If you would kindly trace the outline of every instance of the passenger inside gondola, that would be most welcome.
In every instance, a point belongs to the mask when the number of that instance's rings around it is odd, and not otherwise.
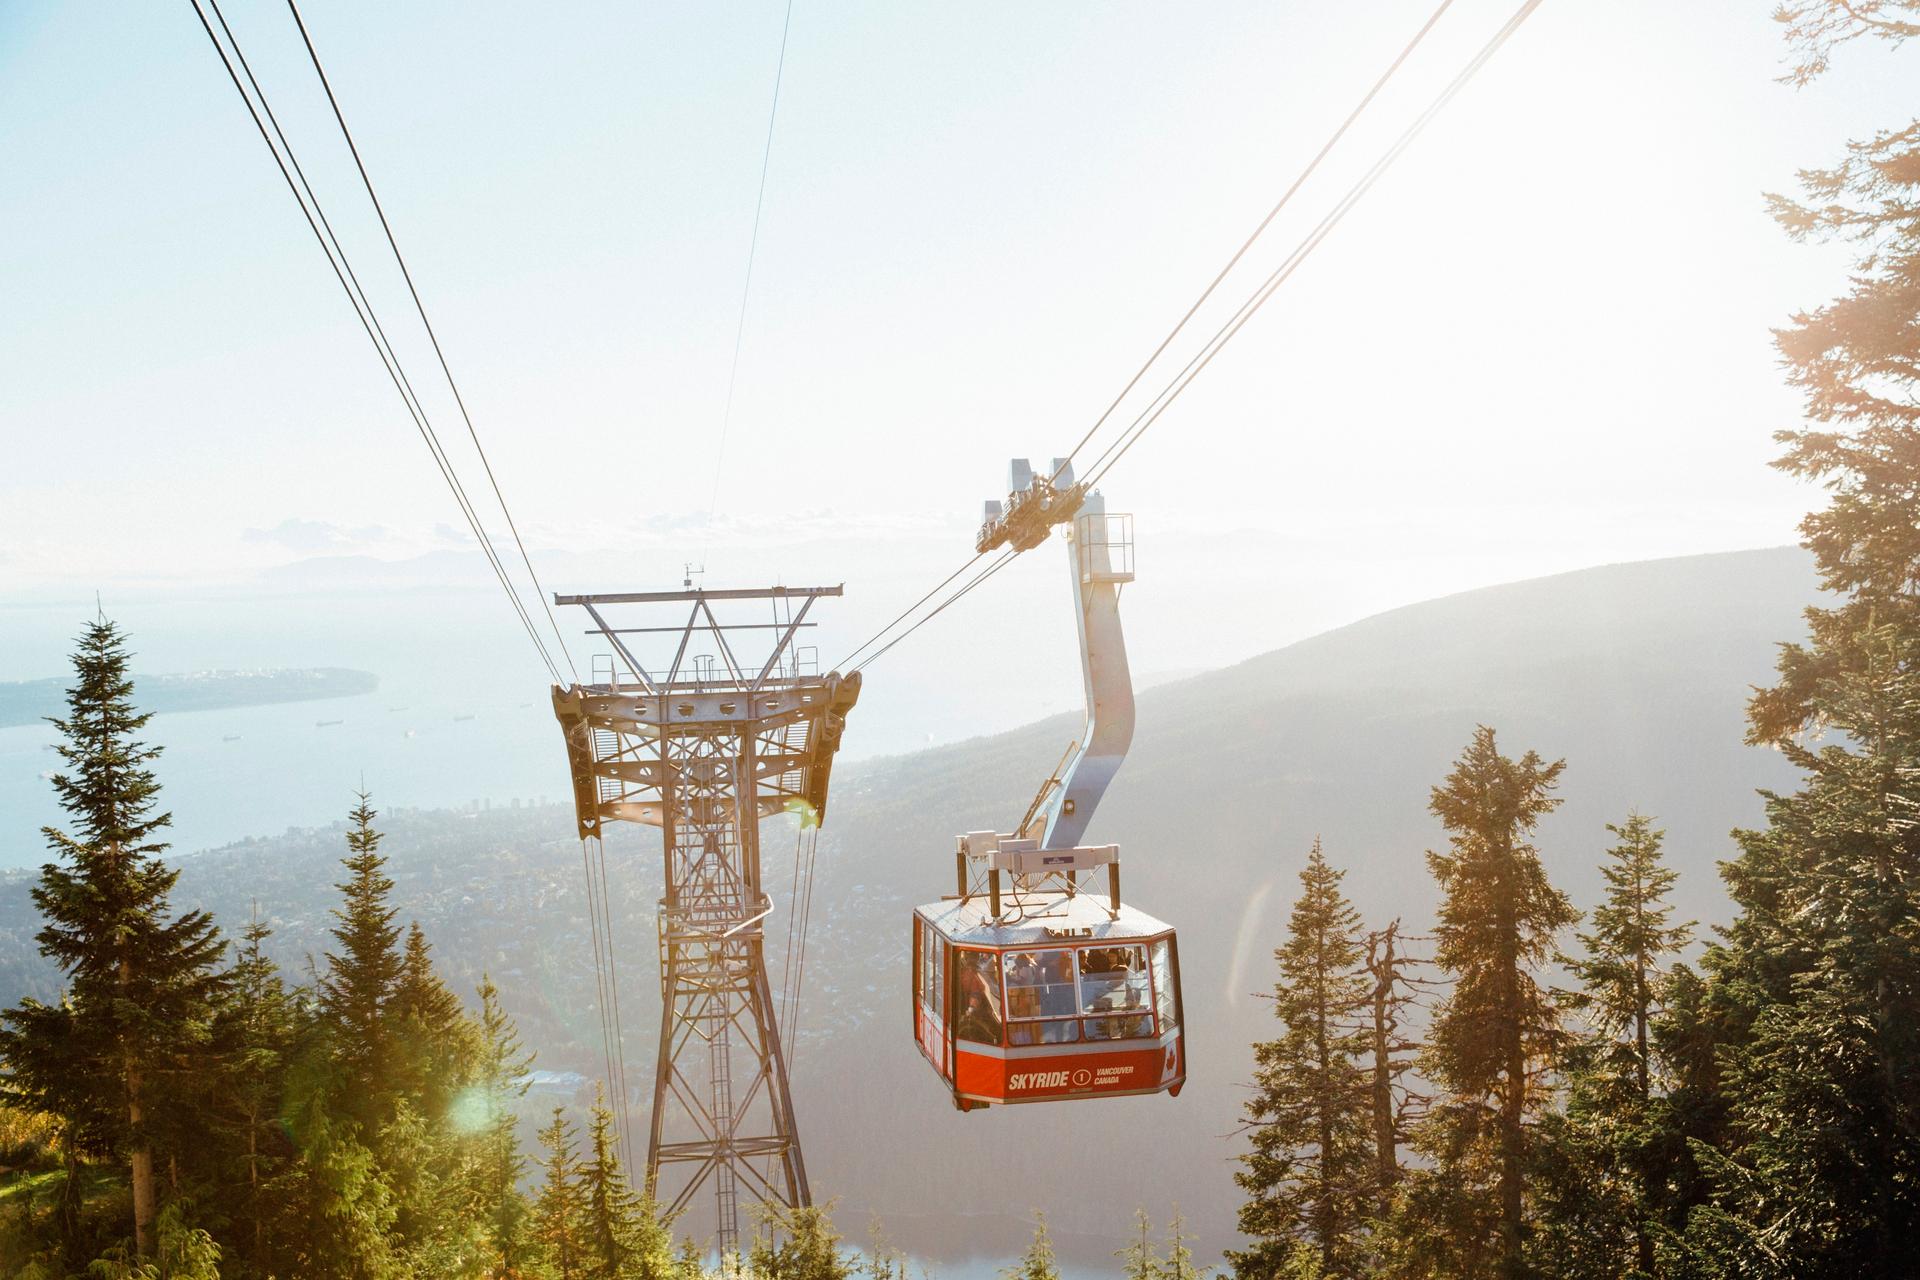
[[[1005,962],[1009,1043],[1015,1045],[1070,1043],[1080,1038],[1076,1015],[1073,961],[1065,949],[1034,952],[1019,952],[1008,955]]]
[[[956,1035],[962,1040],[998,1045],[1001,1038],[1001,1021],[993,1011],[986,996],[976,993],[966,996],[962,1014],[956,1025]]]
[[[1145,1013],[1149,1006],[1150,988],[1143,949],[1136,945],[1088,949],[1082,952],[1080,986],[1083,1013],[1108,1016],[1087,1019],[1087,1036],[1094,1039],[1120,1039],[1150,1036],[1152,1032],[1151,1016]]]
[[[996,952],[956,950],[959,1013],[954,1032],[960,1039],[995,1045],[1001,1044],[1003,1021],[1000,1013],[998,964]]]

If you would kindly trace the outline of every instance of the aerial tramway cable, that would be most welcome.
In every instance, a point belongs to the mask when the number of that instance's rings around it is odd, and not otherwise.
[[[1295,248],[1288,255],[1096,460],[1082,483],[1089,489],[1108,473],[1300,265],[1405,150],[1539,6],[1542,0],[1525,0],[1507,20]],[[1451,0],[1440,5],[1253,233],[1238,250],[1086,435],[1073,447],[1076,455],[1149,369],[1280,210],[1447,9]],[[1004,555],[852,669],[861,670],[958,601],[1022,552],[1011,547]],[[848,661],[887,636],[898,624],[981,559],[978,553],[851,653]]]
[[[609,1086],[618,1088],[616,1108],[621,1131],[621,1140],[629,1167],[633,1166],[630,1108],[630,1092],[628,1087],[617,972],[610,907],[610,897],[603,837],[596,835],[593,839],[599,883],[600,929],[606,941],[605,956],[607,987],[611,999],[610,1020],[612,1031],[612,1058],[615,1077]]]
[[[615,1106],[619,1106],[618,1097],[624,1096],[624,1087],[614,1066],[614,1038],[609,1018],[612,1004],[607,991],[607,969],[604,961],[595,873],[588,838],[584,837],[580,840],[593,951],[596,988],[595,1006],[602,1040],[604,1066],[609,1090],[617,1090]],[[611,949],[611,937],[604,944],[607,949]],[[624,1140],[625,1128],[623,1123],[622,1136]]]
[[[1302,242],[1282,262],[1149,405],[1132,425],[1096,459],[1086,483],[1091,487],[1117,463],[1237,332],[1248,322],[1439,113],[1543,1],[1527,0],[1384,152]]]
[[[233,49],[231,58],[197,0],[188,0],[310,228],[415,425],[532,643],[557,684],[560,672],[534,626],[431,423],[358,278],[299,162],[217,1],[206,0]],[[246,89],[249,84],[258,98],[258,107]],[[243,85],[237,60],[247,79]]]
[[[293,0],[288,0],[288,7],[381,226],[489,482],[564,659],[577,684],[578,674],[554,614],[550,600],[538,577],[473,422],[399,246],[304,22]]]
[[[731,359],[723,415],[716,452],[714,475],[707,526],[709,540],[717,508],[749,303],[766,190],[792,16],[793,0],[787,0],[757,192],[751,233]]]
[[[232,50],[231,58],[197,0],[188,0],[200,22],[358,318],[516,614],[556,685],[561,675],[521,599],[376,312],[249,63],[217,0],[206,0]],[[594,946],[597,1001],[609,1087],[615,1092],[622,1142],[631,1165],[631,1131],[618,988],[603,844],[596,840],[599,866],[581,841]],[[544,603],[544,592],[385,215],[295,5],[289,6],[406,282],[533,584]],[[546,611],[568,666],[578,676],[549,606]]]
[[[1442,0],[1420,28],[1386,68],[1276,202],[1116,396],[1048,479],[1057,483],[1065,466],[1073,461],[1162,354],[1287,205],[1452,5],[1455,0]]]
[[[1009,548],[964,586],[950,595],[935,608],[881,648],[861,661],[852,671],[860,671],[981,584],[1022,553],[1018,549]],[[961,570],[971,567],[972,561]]]

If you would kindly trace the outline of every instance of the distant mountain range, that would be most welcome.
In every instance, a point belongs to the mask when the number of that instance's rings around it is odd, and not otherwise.
[[[1562,806],[1539,836],[1549,874],[1585,908],[1597,900],[1605,827],[1638,808],[1666,829],[1683,912],[1708,922],[1727,914],[1714,863],[1732,852],[1729,829],[1761,819],[1757,788],[1791,789],[1795,775],[1777,755],[1741,744],[1749,686],[1770,681],[1776,643],[1804,634],[1800,612],[1817,594],[1808,557],[1789,548],[1611,566],[1466,593],[1392,611],[1227,668],[1153,687],[1141,695],[1134,749],[1087,837],[1121,842],[1127,899],[1180,929],[1192,1072],[1184,1094],[956,1113],[910,1042],[907,984],[908,909],[947,890],[955,832],[1012,824],[1078,728],[1078,716],[1060,716],[1009,733],[838,769],[823,835],[795,1078],[796,1104],[816,1193],[840,1198],[839,1222],[856,1235],[878,1213],[894,1243],[926,1258],[1006,1257],[1024,1242],[1029,1208],[1045,1207],[1066,1258],[1105,1265],[1136,1204],[1160,1218],[1178,1201],[1210,1256],[1233,1240],[1235,1131],[1252,1039],[1271,1033],[1272,963],[1308,845],[1318,834],[1367,919],[1425,928],[1435,899],[1421,853],[1443,841],[1426,800],[1478,723],[1494,725],[1506,750],[1567,758]],[[384,815],[403,914],[421,919],[443,965],[468,989],[483,967],[500,983],[544,1069],[593,1072],[598,1055],[577,847],[566,810],[520,807]],[[180,901],[210,905],[235,932],[253,903],[278,928],[277,953],[295,971],[321,949],[343,841],[337,828],[250,841],[184,860]],[[627,830],[608,842],[637,1124],[646,1101],[658,1014],[652,910],[661,877],[653,832]],[[55,987],[32,948],[27,874],[0,876],[0,1001]],[[778,882],[770,948],[778,965],[786,884]],[[764,832],[769,867],[792,832],[775,821]]]
[[[353,696],[376,690],[379,678],[366,671],[332,667],[248,671],[216,670],[190,673],[135,676],[141,709],[157,714],[211,710]],[[65,712],[65,693],[72,676],[18,682],[0,682],[0,728],[37,723]]]

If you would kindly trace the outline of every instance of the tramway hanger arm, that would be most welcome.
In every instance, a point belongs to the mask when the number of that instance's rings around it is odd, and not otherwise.
[[[1132,579],[1130,517],[1108,515],[1102,494],[1095,492],[1085,495],[1067,539],[1086,712],[1079,745],[1041,809],[1041,848],[1077,847],[1102,796],[1125,760],[1135,728],[1135,702],[1119,605],[1119,586]]]
[[[998,528],[1044,511],[1048,524],[1068,523],[1067,551],[1086,710],[1083,730],[1056,772],[1045,781],[1015,835],[1036,841],[1039,849],[1066,849],[1078,846],[1103,794],[1124,761],[1132,739],[1135,720],[1134,694],[1119,607],[1119,587],[1134,578],[1130,516],[1107,513],[1103,495],[1075,482],[1070,460],[1056,459],[1048,476],[1036,476],[1026,459],[1014,459],[1010,467],[1008,504],[989,503],[980,541],[993,541]],[[1004,540],[1014,541],[1019,536],[1009,531]]]

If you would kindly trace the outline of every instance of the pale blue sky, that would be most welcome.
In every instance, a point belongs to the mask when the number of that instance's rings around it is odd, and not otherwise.
[[[628,553],[635,580],[661,582],[705,545],[714,576],[848,576],[894,555],[901,578],[869,590],[875,609],[959,554],[1010,453],[1057,453],[1078,436],[1430,7],[1413,2],[920,4],[797,2],[717,530],[704,528],[783,2],[548,6],[312,1],[306,15],[523,526],[540,549]],[[1841,258],[1787,242],[1765,217],[1760,196],[1869,128],[1906,119],[1915,56],[1860,48],[1809,91],[1775,84],[1782,50],[1767,0],[1551,0],[1113,476],[1112,503],[1209,560],[1156,570],[1288,597],[1286,617],[1326,620],[1463,586],[1613,560],[1783,542],[1814,496],[1764,467],[1798,407],[1774,366],[1767,328],[1836,288]],[[330,548],[397,558],[434,546],[455,512],[185,2],[66,5],[7,0],[0,31],[0,594],[173,581],[240,582],[264,567]],[[281,3],[233,0],[227,10],[423,385],[431,369]],[[1233,306],[1512,5],[1458,0],[1427,50],[1221,297]],[[860,544],[845,574],[787,550],[838,535]],[[443,432],[459,432],[445,394],[430,399]],[[1011,591],[1054,590],[1051,564]]]

